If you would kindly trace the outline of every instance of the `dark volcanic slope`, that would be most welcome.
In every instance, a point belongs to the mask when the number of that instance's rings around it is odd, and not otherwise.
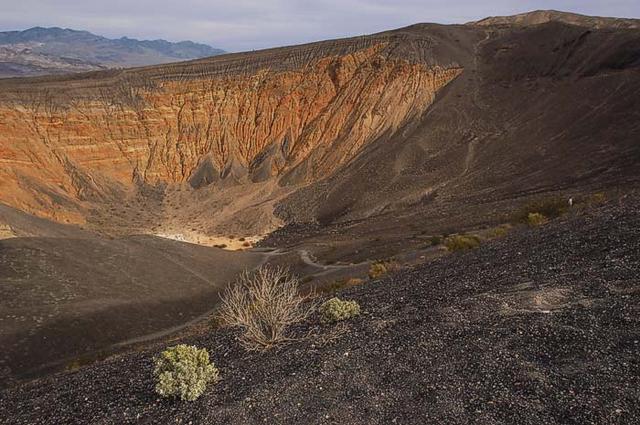
[[[303,223],[318,222],[326,227],[320,229],[314,242],[321,251],[329,239],[340,239],[344,250],[361,252],[356,259],[371,258],[361,247],[379,240],[380,250],[390,255],[406,246],[404,241],[420,232],[429,235],[457,232],[507,221],[511,212],[533,199],[559,195],[566,197],[613,188],[637,185],[640,174],[640,121],[640,30],[583,27],[555,21],[533,26],[482,26],[484,33],[466,61],[461,62],[465,72],[438,94],[436,101],[425,113],[393,134],[387,134],[368,146],[352,161],[327,178],[293,193],[278,205],[275,212],[285,220]],[[293,230],[281,243],[295,244],[307,237]]]
[[[0,240],[0,286],[3,295],[0,300],[0,343],[3,348],[0,358],[0,376],[5,386],[9,379],[31,377],[91,359],[101,351],[109,352],[114,345],[161,331],[171,330],[211,310],[218,299],[218,292],[242,270],[255,267],[263,260],[259,253],[232,252],[148,236],[133,236],[122,238],[105,238],[89,232],[35,218],[0,205],[0,225],[5,219],[19,236],[24,236],[24,228],[42,236],[20,237]]]
[[[394,134],[390,134],[367,146],[356,159],[325,180],[297,192],[280,204],[279,214],[288,220],[328,223],[380,216],[380,226],[407,213],[409,223],[419,220],[421,215],[443,210],[453,216],[464,210],[461,206],[560,190],[581,190],[636,182],[640,173],[640,127],[638,117],[640,106],[640,30],[599,30],[555,22],[529,27],[487,27],[483,40],[475,45],[475,52],[463,63],[464,73],[443,90],[434,104],[421,117]]]
[[[593,192],[622,193],[638,186],[640,175],[640,32],[633,23],[552,13],[463,25],[421,24],[379,34],[133,69],[0,81],[0,200],[24,211],[61,221],[79,223],[106,237],[24,216],[14,210],[0,208],[0,237],[22,236],[0,242],[1,342],[18,373],[31,373],[50,363],[148,332],[157,324],[167,327],[205,311],[216,298],[212,287],[259,260],[252,256],[232,257],[214,250],[130,234],[172,234],[193,237],[259,237],[283,222],[295,222],[264,242],[303,251],[320,262],[358,262],[423,248],[431,236],[478,230],[513,220],[515,211],[535,198],[588,199]],[[318,329],[318,338],[259,356],[242,354],[227,332],[201,338],[222,368],[224,381],[199,402],[189,406],[154,400],[149,376],[150,352],[122,357],[86,369],[4,392],[0,418],[20,417],[16,421],[117,423],[139,419],[160,424],[183,418],[203,422],[319,422],[328,418],[345,423],[429,422],[536,423],[632,422],[638,394],[637,332],[638,198],[598,212],[515,235],[463,256],[454,256],[351,293],[362,302],[366,315],[344,327],[352,334],[327,343],[329,328]]]
[[[574,25],[598,28],[640,28],[640,20],[636,19],[608,17],[585,16],[580,14],[550,10],[538,10],[536,11],[510,16],[504,16],[490,17],[474,22],[468,23],[471,25],[490,26],[488,25],[515,25],[526,26],[543,24],[553,21],[558,21]]]
[[[315,336],[266,353],[248,354],[241,351],[229,332],[216,332],[188,341],[207,347],[221,370],[222,381],[193,404],[156,399],[153,392],[150,358],[156,350],[123,356],[77,371],[2,392],[0,418],[11,424],[63,423],[152,423],[235,424],[258,423],[414,424],[418,423],[481,424],[627,424],[640,422],[640,356],[640,281],[637,273],[640,267],[640,199],[637,194],[589,212],[555,221],[544,227],[520,231],[467,253],[455,254],[398,275],[344,292],[341,297],[359,300],[364,312],[360,318],[338,326],[305,325],[299,334],[312,330]]]

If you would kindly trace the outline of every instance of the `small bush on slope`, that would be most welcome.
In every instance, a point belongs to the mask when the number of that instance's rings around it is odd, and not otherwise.
[[[476,236],[472,235],[453,235],[455,236],[450,236],[445,239],[444,243],[449,251],[457,251],[471,249],[475,248],[480,245],[480,238]]]
[[[499,226],[489,230],[486,235],[489,239],[493,239],[500,238],[506,236],[510,229],[509,225],[503,225]]]
[[[531,226],[539,226],[544,224],[548,222],[548,220],[543,214],[539,213],[529,213],[527,219],[527,223]]]
[[[347,279],[337,280],[327,285],[322,286],[318,291],[320,293],[332,293],[342,289],[360,285],[366,282],[362,279],[353,277]]]
[[[587,204],[591,206],[595,206],[600,205],[606,202],[607,198],[605,193],[603,192],[598,192],[589,196],[587,200]]]
[[[228,325],[241,327],[243,331],[240,341],[246,349],[257,349],[268,348],[287,339],[286,332],[289,326],[302,321],[308,316],[312,309],[312,305],[304,303],[305,299],[298,292],[298,279],[292,275],[284,268],[263,266],[259,268],[253,273],[243,273],[234,285],[229,286],[222,297],[219,315],[222,321]]]
[[[514,221],[528,223],[528,215],[531,213],[538,213],[548,218],[556,218],[565,214],[569,210],[568,199],[560,197],[551,197],[549,198],[541,199],[531,202],[517,212],[514,217]]]
[[[210,362],[208,353],[206,349],[198,349],[197,347],[182,344],[168,348],[155,359],[154,375],[156,379],[155,391],[163,397],[178,397],[183,400],[188,401],[196,400],[205,390],[208,383],[218,381],[218,369]]]
[[[395,270],[399,269],[399,265],[395,261],[387,260],[378,260],[373,262],[370,266],[368,274],[370,279],[376,279]]]
[[[343,301],[336,297],[326,300],[319,308],[319,311],[321,315],[321,321],[324,323],[329,323],[348,319],[360,314],[360,305],[355,301]]]

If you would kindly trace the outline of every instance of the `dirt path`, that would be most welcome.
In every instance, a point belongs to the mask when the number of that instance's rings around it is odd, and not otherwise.
[[[467,154],[465,158],[464,167],[462,174],[462,177],[468,173],[475,156],[476,148],[478,144],[480,139],[478,137],[474,137],[468,144],[468,149]]]
[[[311,253],[308,250],[302,249],[298,250],[301,260],[306,264],[310,266],[320,268],[324,270],[329,270],[342,269],[349,268],[355,266],[352,264],[338,265],[334,264],[330,265],[324,265],[318,262],[313,258]]]
[[[156,340],[169,335],[176,333],[200,322],[211,316],[217,310],[217,303],[215,307],[190,320],[181,324],[148,334],[128,339],[115,344],[111,345],[113,349],[125,347],[134,344]]]

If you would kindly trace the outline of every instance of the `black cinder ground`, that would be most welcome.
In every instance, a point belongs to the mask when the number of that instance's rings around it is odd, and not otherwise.
[[[468,252],[457,253],[372,283],[349,289],[338,296],[359,301],[364,314],[353,320],[335,325],[318,325],[312,320],[294,331],[307,337],[283,347],[260,353],[246,353],[238,346],[234,333],[225,329],[197,337],[185,337],[184,342],[205,346],[220,369],[222,380],[192,404],[158,398],[153,391],[151,358],[160,348],[115,357],[72,373],[61,374],[2,391],[0,398],[0,422],[9,424],[70,423],[112,424],[135,423],[248,424],[252,423],[285,424],[413,424],[436,423],[459,424],[628,424],[640,421],[640,199],[634,195],[586,213],[556,220],[546,226],[522,230]]]

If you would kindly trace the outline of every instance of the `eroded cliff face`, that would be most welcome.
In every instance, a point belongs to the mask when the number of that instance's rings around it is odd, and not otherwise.
[[[18,91],[0,103],[0,201],[30,212],[60,220],[80,222],[84,220],[81,205],[116,198],[139,182],[152,184],[189,182],[195,189],[210,184],[239,184],[274,180],[288,174],[287,184],[305,184],[322,178],[354,158],[360,149],[386,132],[394,132],[402,125],[426,110],[439,90],[463,71],[457,66],[437,66],[411,62],[386,54],[386,43],[379,43],[345,54],[320,57],[299,68],[276,70],[265,66],[248,73],[229,73],[161,79],[148,77],[141,73],[121,76],[106,84],[89,85],[82,91],[48,90]]]

